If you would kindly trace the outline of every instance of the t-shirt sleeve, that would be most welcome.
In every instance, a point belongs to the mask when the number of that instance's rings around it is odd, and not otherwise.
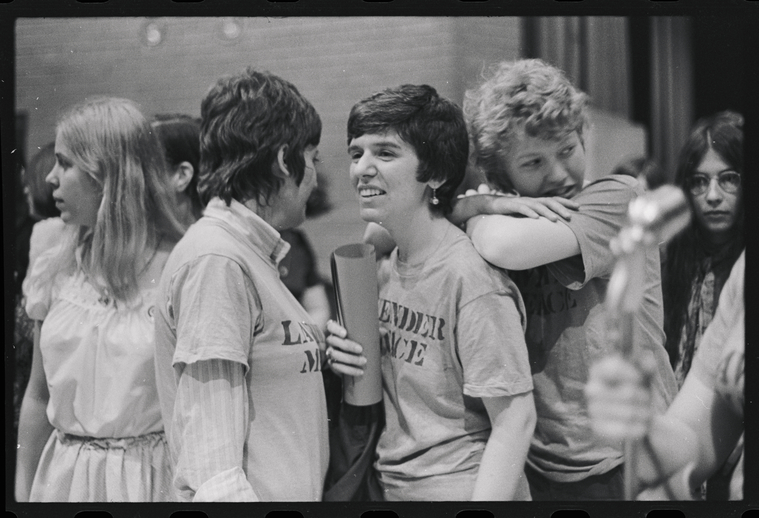
[[[459,312],[456,332],[459,358],[462,364],[464,381],[464,394],[473,397],[490,397],[511,396],[531,391],[533,387],[529,360],[524,336],[526,321],[524,305],[515,285],[509,284],[500,290],[480,296],[464,305]]]
[[[26,300],[25,307],[28,316],[33,320],[44,320],[50,308],[55,288],[55,278],[51,273],[51,269],[55,266],[54,261],[58,260],[59,247],[53,247],[44,252],[31,264],[31,268],[22,285],[22,291]]]
[[[714,317],[704,333],[697,349],[689,375],[694,375],[707,386],[714,387],[718,372],[726,347],[731,346],[745,347],[745,313],[744,296],[745,252],[743,252],[733,267],[720,296]]]
[[[205,255],[181,267],[172,277],[168,310],[176,325],[176,348],[173,359],[174,366],[180,363],[189,364],[199,361],[217,359],[235,361],[248,367],[249,350],[252,345],[255,329],[260,326],[261,305],[253,282],[238,263],[226,257],[214,255]]]
[[[610,240],[617,236],[627,219],[629,203],[643,191],[635,178],[622,175],[611,175],[593,182],[572,199],[580,205],[579,210],[573,214],[569,221],[564,222],[575,233],[580,249],[580,256],[575,256],[547,265],[549,271],[560,283],[570,289],[576,290],[581,288],[593,278],[604,278],[610,275],[614,265],[614,258],[609,247]]]

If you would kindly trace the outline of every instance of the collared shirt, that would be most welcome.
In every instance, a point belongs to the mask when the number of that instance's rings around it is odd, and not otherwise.
[[[234,199],[228,207],[220,198],[210,201],[202,218],[191,227],[172,252],[161,279],[156,324],[156,365],[162,409],[175,468],[175,485],[181,500],[212,501],[243,501],[320,500],[328,461],[326,404],[321,373],[325,337],[279,279],[277,265],[289,248],[273,227]]]

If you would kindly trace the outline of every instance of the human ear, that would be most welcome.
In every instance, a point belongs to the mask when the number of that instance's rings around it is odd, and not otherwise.
[[[290,176],[290,172],[287,164],[285,160],[285,155],[288,150],[288,145],[284,145],[280,147],[277,153],[277,165],[279,169],[279,173],[286,177]]]
[[[172,183],[175,191],[179,193],[184,192],[190,184],[194,174],[194,167],[188,162],[183,160],[176,168],[172,176]]]

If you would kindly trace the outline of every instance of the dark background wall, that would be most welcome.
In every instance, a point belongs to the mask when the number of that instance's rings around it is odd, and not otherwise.
[[[745,108],[743,90],[744,82],[745,52],[757,53],[757,49],[744,48],[745,42],[740,21],[733,17],[704,16],[692,18],[692,45],[694,60],[693,86],[694,90],[694,119],[727,109],[743,112]]]

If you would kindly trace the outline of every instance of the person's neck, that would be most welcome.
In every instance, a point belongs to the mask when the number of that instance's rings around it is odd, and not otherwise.
[[[199,214],[196,210],[190,198],[177,201],[177,216],[179,220],[186,228],[193,224],[202,214]]]
[[[280,232],[284,230],[282,222],[286,219],[282,211],[278,210],[278,206],[274,200],[272,204],[268,205],[264,203],[260,203],[255,199],[250,199],[242,203],[244,205],[277,231]]]
[[[705,248],[711,253],[718,252],[734,239],[734,234],[732,230],[727,230],[729,231],[715,233],[715,232],[702,231],[701,234],[706,246]]]
[[[398,247],[398,258],[401,262],[411,265],[423,263],[436,252],[451,224],[444,217],[436,216],[426,212],[397,225],[393,228],[388,228]]]

